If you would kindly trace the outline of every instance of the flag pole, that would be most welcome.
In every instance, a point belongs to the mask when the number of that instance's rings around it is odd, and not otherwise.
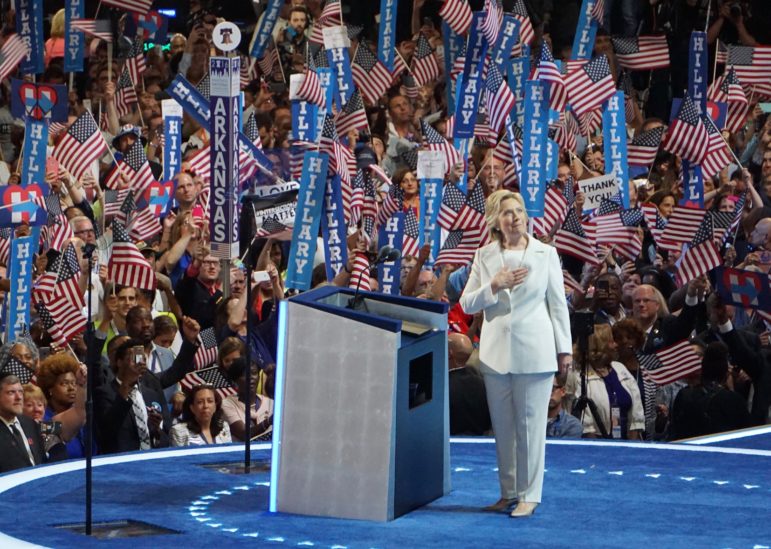
[[[113,44],[110,40],[107,44],[107,59],[108,81],[112,83],[112,75],[113,53]]]
[[[713,77],[712,82],[714,83],[716,79],[717,67],[718,54],[720,46],[720,42],[719,37],[716,42],[715,56],[713,64]]]

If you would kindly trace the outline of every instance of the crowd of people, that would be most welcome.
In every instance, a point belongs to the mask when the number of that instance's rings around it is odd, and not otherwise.
[[[45,180],[57,205],[47,204],[50,219],[65,217],[47,232],[67,232],[56,244],[42,235],[36,254],[33,289],[53,273],[56,285],[71,254],[84,327],[67,336],[35,306],[28,330],[0,347],[0,416],[8,429],[0,429],[0,471],[86,455],[86,378],[94,378],[94,452],[101,454],[174,446],[227,443],[271,436],[279,302],[296,291],[285,286],[292,230],[242,226],[247,245],[261,228],[252,256],[223,263],[210,248],[209,175],[197,162],[212,136],[194,118],[184,115],[182,166],[173,177],[172,206],[129,240],[153,272],[154,287],[117,283],[111,253],[123,230],[110,222],[124,214],[112,195],[136,184],[125,172],[112,182],[116,159],[138,149],[156,181],[163,176],[164,121],[160,105],[172,80],[181,74],[194,86],[206,78],[209,57],[218,55],[211,33],[221,19],[215,2],[188,0],[165,42],[140,53],[145,65],[126,109],[120,76],[133,40],[122,35],[126,12],[102,4],[99,15],[114,21],[115,42],[109,48],[97,38],[87,39],[85,70],[72,76],[63,71],[64,13],[46,4],[45,70],[34,82],[69,84],[68,122],[50,130],[49,157],[74,123],[90,109],[110,150],[77,178],[60,163],[46,163]],[[646,212],[633,232],[642,245],[632,255],[617,243],[591,242],[593,262],[561,246],[560,235],[572,218],[586,230],[597,212],[587,209],[578,181],[606,174],[602,128],[577,125],[568,146],[560,146],[556,178],[543,186],[565,198],[561,219],[545,229],[524,213],[515,159],[500,153],[504,132],[481,131],[465,159],[446,170],[444,190],[465,188],[463,201],[480,190],[486,202],[485,236],[466,259],[435,263],[429,243],[402,248],[400,295],[449,302],[448,366],[451,434],[495,435],[499,444],[522,448],[533,429],[552,437],[675,440],[768,423],[771,406],[771,312],[748,302],[743,307],[726,301],[713,268],[682,278],[683,246],[662,246],[661,233],[683,208],[684,185],[681,157],[660,147],[652,163],[628,185],[629,203],[615,210]],[[421,182],[409,153],[426,147],[435,132],[452,145],[452,114],[446,93],[453,80],[445,73],[441,1],[400,1],[396,51],[407,67],[413,64],[418,41],[426,40],[437,59],[438,76],[419,85],[410,70],[400,73],[377,101],[363,100],[368,128],[342,132],[334,140],[354,162],[341,184],[355,194],[357,174],[371,183],[377,211],[403,212],[406,219],[421,220]],[[594,55],[605,55],[616,78],[620,70],[610,37],[666,34],[672,63],[666,68],[634,73],[628,92],[627,138],[668,125],[672,100],[686,87],[689,32],[706,29],[711,61],[723,45],[771,43],[769,14],[760,1],[660,0],[604,0],[605,13],[594,43]],[[722,131],[733,158],[703,184],[703,213],[731,215],[730,227],[714,244],[722,266],[767,276],[771,268],[771,118],[763,89],[750,89],[746,116],[737,131]],[[243,121],[258,128],[253,137],[274,165],[273,176],[259,172],[238,183],[239,195],[279,179],[299,179],[290,166],[294,144],[289,76],[305,73],[321,46],[312,38],[314,27],[329,20],[326,1],[286,0],[272,34],[276,55],[269,64],[249,57],[249,34],[260,19],[243,29]],[[523,1],[501,3],[505,12],[524,5],[534,32],[531,53],[534,68],[546,44],[558,60],[568,61],[582,2],[575,0]],[[320,236],[311,285],[365,286],[378,291],[377,271],[356,260],[373,257],[379,247],[360,215],[348,212],[348,260],[329,278]],[[11,115],[11,79],[0,82],[0,185],[18,185],[22,178],[24,121]],[[701,358],[700,367],[666,382],[649,375],[646,358],[685,340]],[[348,25],[352,60],[358,47],[377,51],[376,9],[341,2],[338,22]],[[501,509],[521,497],[540,502],[540,483],[517,487],[503,472]],[[517,430],[528,393],[544,404],[537,421]],[[537,374],[534,386],[510,388],[492,374]],[[534,458],[499,454],[499,462],[510,468],[532,458],[531,469],[543,468],[543,447]],[[13,9],[3,13],[3,43],[16,33]],[[28,224],[13,222],[3,241],[32,234]],[[0,288],[8,300],[11,284],[6,251]],[[246,281],[246,260],[264,276]],[[86,341],[85,319],[90,310],[94,336]],[[588,318],[585,336],[579,337],[575,321]],[[573,405],[588,398],[591,402],[574,418]]]

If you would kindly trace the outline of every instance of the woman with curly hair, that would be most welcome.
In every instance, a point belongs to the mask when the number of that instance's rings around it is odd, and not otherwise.
[[[170,433],[170,446],[192,446],[232,443],[229,426],[222,418],[222,399],[213,386],[209,385],[198,385],[188,394],[183,405],[182,421],[172,427]]]
[[[47,405],[44,416],[42,421],[53,421],[62,423],[61,439],[66,446],[68,458],[81,458],[85,456],[85,434],[84,427],[86,419],[85,407],[86,393],[86,369],[71,354],[60,352],[47,357],[41,364],[37,376],[37,383],[47,399]]]

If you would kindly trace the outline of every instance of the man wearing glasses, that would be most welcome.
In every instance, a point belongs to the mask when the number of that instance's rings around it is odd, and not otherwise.
[[[216,306],[222,297],[222,293],[219,288],[220,262],[208,249],[203,249],[195,258],[175,288],[175,294],[184,315],[197,320],[202,330],[213,326],[214,322]]]

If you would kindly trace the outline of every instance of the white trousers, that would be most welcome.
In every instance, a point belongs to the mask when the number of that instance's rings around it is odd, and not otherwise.
[[[484,379],[491,420],[495,437],[501,497],[509,499],[517,497],[521,501],[536,503],[541,501],[544,470],[545,446],[548,405],[551,394],[553,373],[523,374],[492,374],[484,373]]]

